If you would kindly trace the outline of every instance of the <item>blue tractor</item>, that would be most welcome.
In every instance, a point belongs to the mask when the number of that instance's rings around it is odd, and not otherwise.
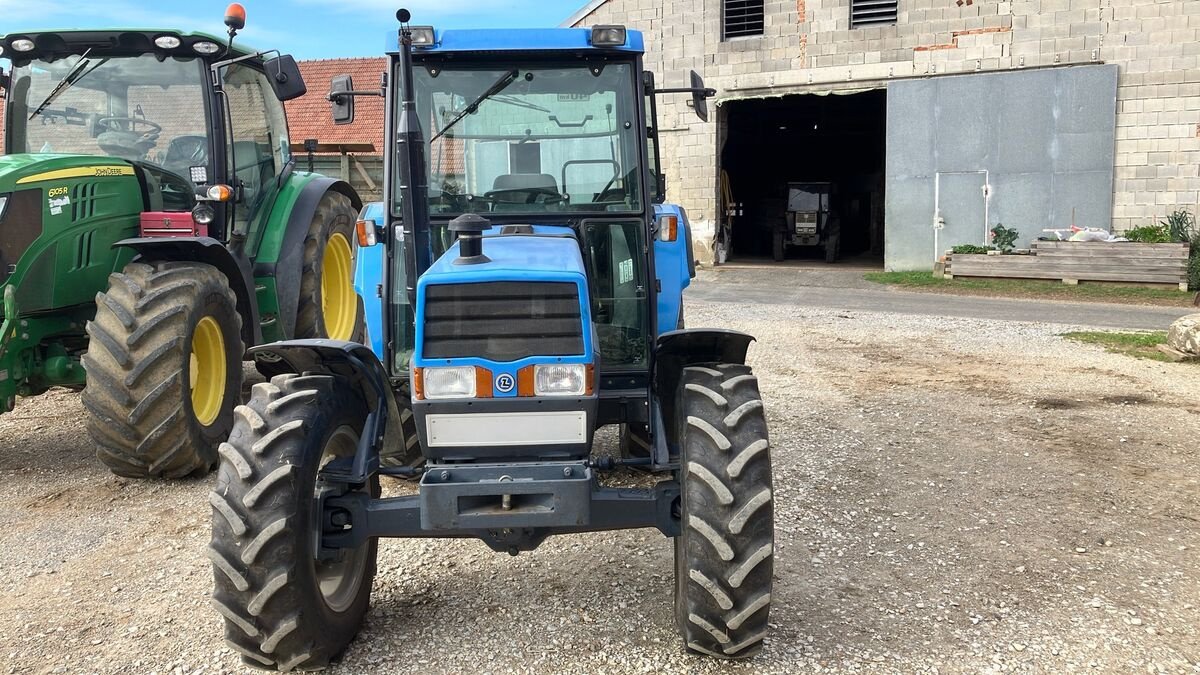
[[[643,65],[643,37],[618,25],[581,29],[444,31],[408,26],[408,12],[400,10],[383,91],[355,91],[348,78],[336,78],[330,96],[336,121],[353,120],[354,96],[384,95],[388,110],[386,195],[380,219],[359,221],[359,243],[383,269],[378,282],[359,281],[380,318],[370,346],[332,340],[297,340],[256,347],[254,357],[293,371],[254,386],[249,404],[238,407],[213,493],[214,605],[225,618],[227,642],[251,665],[281,670],[322,668],[348,648],[368,609],[379,537],[477,538],[499,553],[531,552],[550,535],[651,527],[674,539],[675,617],[687,650],[723,658],[745,658],[761,649],[768,625],[773,561],[773,499],[767,428],[757,384],[744,359],[753,337],[729,330],[682,328],[681,296],[693,269],[683,210],[662,203],[654,95],[689,92],[702,120],[710,91],[694,73],[690,88],[658,89]],[[603,478],[622,466],[637,466],[650,476],[643,488],[607,487]],[[598,428],[620,425],[625,440],[616,454],[593,451]],[[415,494],[381,497],[380,476],[420,479]]]

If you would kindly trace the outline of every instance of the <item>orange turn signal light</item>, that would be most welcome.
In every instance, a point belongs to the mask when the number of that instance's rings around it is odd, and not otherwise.
[[[678,220],[677,216],[671,215],[665,215],[660,218],[659,225],[659,240],[665,242],[675,242],[678,236]]]
[[[370,247],[377,244],[376,226],[374,220],[358,220],[356,224],[356,228],[358,243],[360,247]]]
[[[211,186],[207,190],[207,195],[210,201],[226,202],[231,201],[234,195],[234,191],[230,186],[221,184]]]

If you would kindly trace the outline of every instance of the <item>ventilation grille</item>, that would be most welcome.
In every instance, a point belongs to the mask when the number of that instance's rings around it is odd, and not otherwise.
[[[764,30],[764,0],[723,0],[723,35],[726,39],[730,38],[762,35]]]
[[[438,284],[427,287],[425,295],[422,354],[424,358],[457,358],[476,357],[498,362],[508,362],[534,356],[571,356],[584,354],[582,319],[577,285],[568,283],[524,282],[489,282],[473,284]]]
[[[86,220],[95,216],[95,207],[98,184],[94,182],[88,183],[80,183],[73,186],[71,195],[72,203],[72,221]]]
[[[898,0],[851,0],[851,14],[850,18],[851,28],[860,28],[879,25],[896,24],[898,14]]]

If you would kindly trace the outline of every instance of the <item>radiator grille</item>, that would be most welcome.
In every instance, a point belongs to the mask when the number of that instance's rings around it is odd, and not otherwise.
[[[450,358],[477,357],[499,362],[507,362],[533,356],[570,356],[584,354],[582,319],[577,285],[569,283],[522,282],[489,282],[473,284],[437,284],[428,286],[425,293],[423,358]]]

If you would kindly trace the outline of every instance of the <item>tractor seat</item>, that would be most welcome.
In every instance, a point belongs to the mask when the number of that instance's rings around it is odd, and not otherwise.
[[[542,173],[538,174],[505,174],[497,176],[494,182],[493,190],[519,190],[538,189],[551,190],[555,193],[559,192],[556,180],[552,175]]]

